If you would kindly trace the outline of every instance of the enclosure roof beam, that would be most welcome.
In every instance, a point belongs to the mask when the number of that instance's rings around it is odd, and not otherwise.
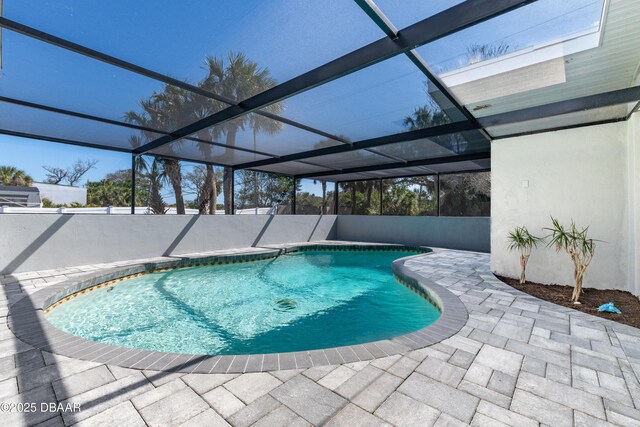
[[[383,177],[373,176],[361,178],[345,179],[341,179],[339,183],[352,182],[371,181],[375,180],[376,181],[381,179],[383,180],[389,180],[405,178],[415,178],[432,177],[441,176],[452,175],[460,173],[478,173],[489,172],[492,170],[489,168],[484,168],[480,169],[464,170],[452,172],[429,172],[416,174],[387,176]]]
[[[488,116],[478,118],[479,123],[485,127],[503,125],[556,116],[571,113],[599,108],[633,102],[640,100],[640,86],[632,86],[632,87],[566,100],[556,102]]]
[[[458,155],[441,157],[394,163],[389,163],[381,165],[374,165],[348,168],[337,171],[320,172],[296,175],[299,179],[310,178],[317,178],[335,175],[340,175],[384,170],[406,168],[429,165],[440,164],[490,159],[490,150],[482,152]]]

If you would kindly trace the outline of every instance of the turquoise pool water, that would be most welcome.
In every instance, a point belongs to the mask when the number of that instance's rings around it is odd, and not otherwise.
[[[241,354],[283,352],[315,349],[361,343],[388,338],[420,329],[434,322],[440,315],[436,307],[395,280],[391,267],[392,260],[416,253],[392,251],[308,251],[285,255],[273,259],[235,264],[194,267],[147,274],[87,293],[57,307],[46,316],[58,328],[87,339],[120,346],[169,352],[197,354]]]

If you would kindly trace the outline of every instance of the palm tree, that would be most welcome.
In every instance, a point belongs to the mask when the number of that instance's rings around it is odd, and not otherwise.
[[[198,120],[197,111],[193,102],[194,94],[186,90],[169,85],[165,85],[162,92],[154,92],[150,98],[140,101],[141,113],[130,111],[124,114],[127,122],[150,128],[167,131],[171,131]],[[184,198],[182,188],[182,175],[181,166],[178,160],[171,158],[162,158],[159,162],[165,175],[172,187],[175,195],[177,214],[185,214]],[[172,152],[174,144],[179,145],[181,141],[176,141],[163,148],[177,157],[179,153]],[[147,131],[141,131],[148,141],[156,138],[157,134]]]
[[[140,102],[142,113],[130,112],[125,113],[125,120],[138,125],[166,131],[173,131],[187,124],[195,122],[225,108],[228,104],[214,99],[201,96],[189,91],[166,84],[161,92],[154,92],[151,97]],[[276,82],[270,75],[268,69],[259,67],[256,63],[247,59],[244,54],[229,52],[227,64],[222,58],[208,57],[205,62],[206,77],[198,83],[199,87],[230,99],[243,100],[274,86]],[[235,146],[237,133],[249,126],[254,127],[254,143],[257,132],[275,133],[281,129],[281,123],[272,120],[269,124],[266,118],[254,119],[252,113],[196,133],[199,140],[207,141],[224,134],[227,146]],[[174,191],[178,213],[184,213],[184,198],[182,192],[182,175],[179,161],[165,157],[161,162],[163,172],[167,177]],[[202,191],[199,202],[199,213],[215,213],[215,203],[217,192],[214,167],[207,163],[206,188]],[[232,167],[225,167],[223,179],[225,206],[225,213],[231,213],[231,193]],[[210,144],[198,143],[198,147],[208,163],[213,161],[213,148]],[[264,109],[275,114],[283,110],[282,104],[275,104]],[[152,132],[141,131],[149,141],[158,136]],[[180,141],[176,141],[162,148],[171,152],[172,147],[179,146]],[[175,152],[171,156],[179,157],[179,153]],[[230,154],[228,148],[224,154]]]
[[[242,53],[229,52],[226,64],[223,58],[208,57],[206,63],[208,70],[208,75],[201,83],[201,87],[228,98],[241,101],[275,86],[277,82],[272,78],[268,69],[259,67],[256,63],[250,60]],[[255,114],[250,114],[233,119],[211,129],[212,136],[224,135],[226,139],[226,145],[230,147],[235,146],[237,133],[248,127],[254,127],[254,144],[257,131],[278,132],[282,125],[265,124],[268,119],[264,118],[265,122],[258,124],[261,119],[254,119]],[[225,167],[223,175],[224,205],[226,214],[230,214],[232,209],[231,204],[231,183],[233,179],[232,167]],[[280,112],[284,107],[280,104],[274,104],[265,109],[272,112]],[[226,148],[225,155],[230,154],[230,150]]]
[[[543,239],[530,234],[527,228],[518,226],[514,230],[509,232],[507,239],[509,243],[508,250],[513,251],[518,250],[520,254],[520,260],[521,272],[519,281],[520,285],[524,285],[526,282],[526,266],[532,250]]]
[[[426,89],[427,99],[427,103],[423,106],[415,108],[413,112],[402,119],[402,124],[407,130],[412,131],[451,123],[451,119],[433,100]],[[460,134],[450,134],[429,138],[434,142],[445,148],[450,150],[456,153],[460,153],[466,150],[468,143]],[[410,150],[413,146],[416,151],[422,149],[419,145],[409,146]]]
[[[31,186],[33,182],[33,178],[24,171],[11,166],[0,166],[0,182],[2,185],[13,186]]]
[[[255,152],[257,149],[257,133],[262,132],[272,135],[278,133],[283,127],[283,123],[257,114],[251,114],[248,120],[253,134],[253,148]],[[258,180],[258,173],[254,173],[254,192],[256,215],[258,212],[258,199],[259,195],[258,189],[259,185]],[[278,114],[283,110],[282,104],[278,103],[266,107],[271,113]]]
[[[217,194],[217,189],[216,174],[212,163],[214,159],[213,150],[213,145],[207,143],[207,141],[213,141],[216,135],[212,128],[207,128],[199,131],[196,135],[201,142],[197,142],[197,148],[203,155],[206,162],[205,168],[206,172],[203,189],[199,192],[198,205],[199,214],[215,214]],[[193,93],[189,93],[189,113],[192,115],[191,120],[196,121],[209,116],[219,111],[228,106],[227,104],[212,98],[198,95]],[[215,78],[211,80],[207,76],[198,85],[206,90],[215,93],[219,91],[218,84]],[[205,69],[210,69],[207,58],[205,62]]]
[[[320,214],[322,215],[327,213],[326,210],[327,207],[326,204],[327,201],[326,196],[327,182],[324,180],[321,181],[322,189],[322,205]]]
[[[149,206],[154,214],[164,214],[166,211],[166,205],[161,194],[161,190],[163,186],[163,182],[167,180],[167,176],[164,174],[163,165],[163,159],[154,157],[149,161],[143,156],[136,156],[135,165],[137,172],[145,175],[149,180],[149,184],[147,205]],[[138,137],[131,137],[130,140],[131,141]],[[134,146],[138,146],[138,144],[134,142]]]

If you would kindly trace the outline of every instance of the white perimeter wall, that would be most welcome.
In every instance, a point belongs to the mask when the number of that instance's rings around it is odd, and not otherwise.
[[[492,145],[492,197],[491,262],[494,273],[512,277],[519,276],[518,254],[507,251],[506,234],[517,226],[525,226],[535,235],[547,235],[541,228],[549,226],[551,214],[567,226],[573,218],[578,226],[590,226],[589,236],[606,241],[597,244],[595,256],[586,274],[584,286],[598,288],[615,288],[630,291],[636,295],[640,294],[638,257],[640,247],[637,241],[640,223],[638,205],[639,199],[640,159],[640,114],[635,114],[630,121],[539,134],[494,141]],[[573,267],[569,256],[543,246],[533,252],[527,268],[527,278],[535,282],[573,284]]]

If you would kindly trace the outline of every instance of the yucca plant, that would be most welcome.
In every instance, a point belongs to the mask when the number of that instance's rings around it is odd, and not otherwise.
[[[595,251],[595,244],[596,240],[588,238],[587,234],[589,227],[578,229],[572,219],[570,228],[566,229],[557,219],[551,217],[552,223],[552,228],[543,228],[551,232],[548,246],[554,246],[558,252],[563,250],[569,254],[574,265],[574,289],[572,295],[572,301],[575,304],[580,304],[579,299],[582,293],[582,286],[584,274],[594,255]]]
[[[530,234],[526,227],[517,226],[514,231],[509,232],[507,239],[509,243],[508,249],[512,251],[516,250],[520,252],[520,264],[521,266],[520,283],[523,286],[526,282],[526,275],[525,275],[527,263],[533,247],[537,247],[537,243],[543,240],[539,237],[534,236]]]

